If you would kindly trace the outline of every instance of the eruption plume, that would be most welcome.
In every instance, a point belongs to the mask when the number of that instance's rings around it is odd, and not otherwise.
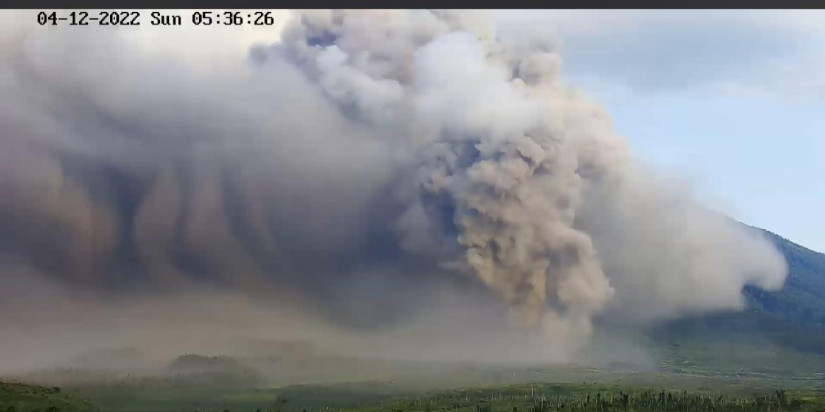
[[[483,13],[435,11],[297,11],[274,43],[252,47],[247,60],[193,68],[174,56],[155,54],[136,46],[127,33],[92,38],[79,31],[59,36],[42,31],[25,33],[3,43],[0,67],[0,160],[0,248],[73,287],[129,294],[173,293],[203,284],[320,313],[332,324],[369,329],[403,323],[442,289],[502,301],[517,328],[541,333],[544,344],[570,355],[585,342],[599,316],[641,322],[743,306],[742,287],[748,283],[769,289],[780,288],[786,275],[785,261],[765,239],[700,206],[681,186],[639,163],[615,134],[605,110],[562,83],[558,44],[546,39],[512,40],[499,38]]]

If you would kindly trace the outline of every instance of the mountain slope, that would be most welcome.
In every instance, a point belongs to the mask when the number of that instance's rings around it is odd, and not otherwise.
[[[825,254],[810,250],[768,231],[759,229],[770,239],[783,254],[789,266],[789,273],[784,288],[777,292],[766,292],[754,287],[747,287],[744,292],[748,299],[750,306],[763,312],[772,314],[796,323],[825,325]]]
[[[743,291],[749,305],[745,311],[714,314],[677,320],[652,328],[649,333],[661,350],[663,363],[669,368],[684,371],[712,371],[730,373],[746,371],[774,374],[812,375],[825,369],[825,254],[810,250],[763,229],[749,228],[762,232],[783,254],[788,264],[789,272],[784,288],[772,293],[748,285]]]

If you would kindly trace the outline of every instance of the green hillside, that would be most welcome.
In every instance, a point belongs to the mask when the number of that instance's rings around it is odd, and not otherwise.
[[[783,254],[788,264],[789,272],[784,288],[775,292],[768,292],[752,286],[743,289],[749,307],[743,312],[722,313],[682,319],[652,328],[650,335],[659,348],[662,362],[666,368],[676,371],[697,373],[708,372],[739,374],[760,374],[824,378],[825,368],[825,254],[813,251],[763,229],[751,228],[762,232]]]
[[[784,288],[777,292],[766,292],[753,287],[746,287],[745,292],[751,306],[763,312],[773,314],[796,323],[825,325],[825,254],[810,250],[773,233],[759,229],[772,241],[783,254],[789,266],[789,274]]]

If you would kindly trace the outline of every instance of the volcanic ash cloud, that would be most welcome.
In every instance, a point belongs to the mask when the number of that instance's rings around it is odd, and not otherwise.
[[[354,121],[370,124],[412,153],[400,162],[407,172],[396,188],[407,208],[395,226],[404,250],[436,260],[447,271],[464,273],[476,279],[509,303],[518,324],[530,327],[541,325],[558,340],[588,335],[592,318],[613,303],[619,309],[631,308],[627,316],[646,319],[741,305],[740,289],[748,282],[775,289],[785,277],[784,261],[771,246],[720,217],[707,212],[662,179],[649,178],[633,164],[622,141],[613,135],[608,117],[600,107],[560,84],[560,56],[552,43],[539,41],[511,43],[494,39],[491,29],[472,16],[449,13],[331,13],[306,13],[284,32],[284,47],[332,101]],[[645,295],[656,296],[636,305],[632,302]]]
[[[537,333],[552,347],[573,350],[586,340],[599,315],[639,323],[714,310],[741,308],[744,284],[779,289],[787,272],[784,260],[766,240],[703,208],[680,185],[633,160],[603,109],[560,81],[561,61],[556,43],[545,39],[500,39],[482,13],[431,11],[310,11],[295,13],[276,43],[251,48],[248,60],[195,68],[167,51],[157,55],[124,32],[104,38],[75,33],[28,32],[2,42],[0,116],[4,129],[0,143],[0,184],[3,191],[0,246],[67,283],[86,288],[167,291],[201,282],[325,313],[331,323],[370,328],[403,322],[404,315],[447,284],[478,286],[507,306],[512,326]]]

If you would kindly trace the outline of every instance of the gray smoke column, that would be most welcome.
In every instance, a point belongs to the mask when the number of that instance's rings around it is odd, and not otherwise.
[[[540,334],[548,345],[570,354],[589,337],[594,319],[605,314],[632,321],[648,321],[707,311],[742,308],[742,286],[781,287],[787,271],[784,260],[766,240],[705,209],[671,179],[660,177],[631,157],[604,110],[581,93],[562,85],[558,45],[546,39],[502,40],[482,13],[434,11],[310,11],[296,13],[275,43],[250,49],[249,61],[217,62],[208,70],[194,70],[175,57],[151,55],[115,35],[105,38],[74,32],[57,37],[44,32],[6,38],[2,45],[0,172],[1,247],[5,253],[21,257],[70,285],[99,289],[167,291],[205,283],[330,313],[333,322],[374,325],[369,317],[407,308],[446,285],[479,285],[505,303],[516,329]]]

